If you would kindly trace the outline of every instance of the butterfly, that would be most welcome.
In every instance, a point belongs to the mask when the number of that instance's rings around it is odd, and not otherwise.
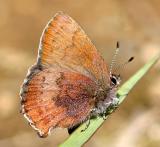
[[[37,131],[40,137],[47,137],[51,130],[55,128],[68,128],[70,131],[73,128],[95,116],[106,116],[106,111],[112,107],[117,106],[119,100],[116,95],[117,88],[120,83],[120,75],[109,72],[107,65],[91,41],[80,26],[69,16],[62,12],[58,12],[48,23],[44,29],[39,44],[37,61],[29,70],[20,91],[21,103],[21,112],[28,121],[31,126]]]

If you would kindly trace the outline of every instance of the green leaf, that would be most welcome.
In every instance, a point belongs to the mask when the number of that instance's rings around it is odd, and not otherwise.
[[[91,119],[90,125],[89,126],[85,131],[81,132],[86,126],[86,124],[84,123],[72,133],[66,141],[63,142],[65,143],[60,144],[59,147],[81,147],[84,143],[88,141],[89,139],[96,131],[102,124],[104,121],[102,117],[98,117],[95,119]],[[129,92],[135,85],[147,72],[158,60],[160,57],[160,56],[157,56],[152,59],[146,64],[136,73],[126,82],[121,86],[117,92],[118,95],[120,100],[119,103],[119,104],[122,103],[125,98]]]

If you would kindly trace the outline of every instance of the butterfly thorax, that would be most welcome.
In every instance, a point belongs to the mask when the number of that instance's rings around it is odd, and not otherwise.
[[[101,116],[106,115],[112,111],[117,107],[119,100],[116,94],[116,92],[117,88],[120,83],[120,75],[112,74],[110,76],[110,85],[104,89],[100,88],[96,94],[96,99],[95,108],[92,110],[91,115],[95,116],[99,115]]]

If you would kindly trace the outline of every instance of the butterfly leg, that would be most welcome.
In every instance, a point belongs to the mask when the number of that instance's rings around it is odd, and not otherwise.
[[[90,123],[90,118],[89,118],[86,123],[86,125],[84,129],[80,131],[83,132],[89,127]]]
[[[117,94],[117,97],[126,96],[124,97],[128,96],[128,93],[124,94],[121,94],[123,95]]]
[[[69,135],[73,133],[80,125],[79,123],[78,125],[71,127],[73,128],[68,128],[68,131]],[[82,130],[80,131],[83,132],[84,131],[89,127],[90,123],[90,116],[88,120],[87,120],[85,128]]]
[[[103,113],[103,118],[104,116],[106,120],[106,117],[112,113],[117,109],[119,105],[118,104],[114,104],[112,105],[108,108],[107,109],[105,113]]]
[[[102,116],[103,120],[106,120],[107,118],[107,114],[105,113],[104,112]]]

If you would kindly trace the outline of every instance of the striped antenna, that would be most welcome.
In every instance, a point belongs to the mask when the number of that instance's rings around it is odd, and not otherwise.
[[[119,51],[119,42],[117,40],[116,49],[114,55],[112,59],[112,61],[110,65],[110,76],[112,73],[113,67],[116,61],[116,57]]]
[[[127,61],[122,64],[118,65],[113,71],[115,74],[118,70],[120,73],[120,70],[124,69],[126,65],[134,60],[134,57],[130,57]]]

